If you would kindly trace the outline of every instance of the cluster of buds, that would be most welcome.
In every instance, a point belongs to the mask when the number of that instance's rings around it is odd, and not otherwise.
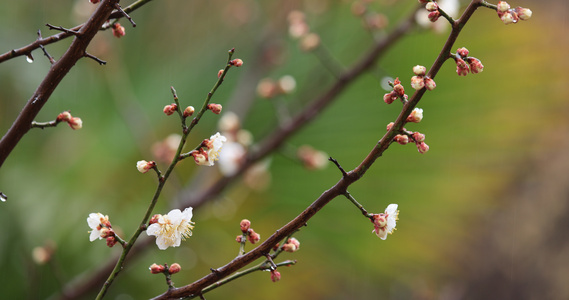
[[[223,145],[227,140],[226,136],[222,136],[219,132],[213,135],[208,139],[203,140],[198,150],[194,150],[188,153],[193,157],[197,165],[213,166],[215,161],[219,159],[219,153]]]
[[[297,156],[303,164],[306,169],[311,170],[324,169],[328,164],[328,156],[325,152],[317,150],[307,145],[303,145],[298,148],[297,152]]]
[[[458,49],[456,54],[451,54],[457,65],[457,74],[460,76],[466,76],[470,71],[472,74],[476,74],[482,72],[484,67],[480,60],[474,57],[468,56],[469,52],[465,47]]]
[[[396,222],[398,219],[399,210],[397,210],[398,206],[397,204],[390,204],[386,209],[384,213],[374,214],[369,216],[370,220],[373,224],[374,228],[372,232],[374,233],[383,240],[387,239],[387,235],[392,233],[396,228]]]
[[[530,19],[532,15],[532,11],[527,8],[517,7],[512,9],[509,4],[505,1],[499,1],[497,5],[497,12],[499,17],[505,25],[516,23],[520,20],[526,20]]]
[[[247,240],[252,244],[254,244],[260,241],[260,235],[254,231],[251,227],[251,223],[248,219],[243,219],[240,223],[240,228],[242,233],[243,234],[236,237],[236,241],[239,243],[243,243]]]
[[[82,121],[80,118],[76,117],[72,117],[72,116],[69,111],[64,111],[58,115],[56,119],[56,123],[63,122],[67,122],[70,127],[74,130],[77,130],[82,128]]]
[[[275,97],[279,95],[284,95],[291,94],[296,88],[296,80],[291,75],[285,75],[278,79],[279,80],[274,80],[270,78],[265,78],[259,81],[258,85],[256,90],[258,95],[263,98],[270,99]]]
[[[112,26],[112,32],[115,37],[119,38],[125,35],[125,28],[119,23],[113,23]]]
[[[222,106],[221,104],[217,104],[211,103],[207,105],[207,109],[212,111],[215,114],[220,114],[222,110]]]
[[[179,106],[175,103],[171,103],[173,104],[167,105],[163,108],[163,112],[167,115],[169,116],[173,114],[177,111],[178,107]]]
[[[435,22],[439,19],[440,15],[439,6],[436,2],[432,1],[419,0],[420,3],[425,4],[426,4],[425,8],[429,13],[428,12],[428,17],[431,22]]]
[[[228,62],[229,66],[241,67],[243,64],[243,60],[241,59],[234,59]],[[220,69],[217,74],[217,77],[220,78],[224,73],[224,69]]]
[[[436,84],[433,79],[428,76],[426,76],[426,67],[418,65],[415,65],[417,66],[413,67],[413,71],[415,75],[411,79],[411,85],[415,90],[419,90],[423,88],[424,87],[428,90],[430,91],[436,88]]]
[[[173,264],[169,266],[166,264],[162,265],[158,265],[154,263],[149,268],[150,272],[153,274],[158,274],[162,273],[167,274],[171,274],[169,275],[175,274],[181,271],[181,266],[177,263],[173,263]]]
[[[285,244],[281,247],[283,251],[288,252],[295,252],[299,250],[300,244],[300,243],[296,238],[292,237],[293,238],[289,238]]]
[[[100,213],[91,213],[87,219],[88,226],[92,229],[90,232],[90,240],[91,242],[97,239],[106,239],[107,245],[109,247],[113,247],[117,242],[116,236],[113,230],[110,222],[108,216],[103,215]]]
[[[407,131],[404,127],[399,135],[398,133],[394,138],[394,141],[402,145],[406,145],[410,142],[414,142],[419,152],[419,153],[423,154],[429,150],[429,146],[425,142],[425,135],[419,132]],[[407,118],[407,122],[413,122],[417,123],[420,122],[423,116],[422,113],[422,109],[415,108],[412,112]],[[392,122],[387,125],[387,131],[391,130],[395,123]]]
[[[393,87],[393,91],[384,95],[383,99],[385,103],[389,104],[393,103],[396,99],[401,99],[402,102],[406,102],[408,98],[408,97],[405,93],[404,87],[402,86],[401,82],[397,77],[392,84],[390,81],[389,84]]]
[[[304,13],[300,11],[296,10],[290,12],[288,16],[289,30],[290,36],[300,41],[300,46],[301,50],[308,52],[312,51],[317,48],[320,44],[320,38],[318,34],[310,32],[310,28],[306,21],[306,17]]]

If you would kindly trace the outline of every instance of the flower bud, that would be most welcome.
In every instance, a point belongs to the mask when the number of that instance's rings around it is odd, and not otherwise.
[[[469,68],[465,61],[460,58],[458,58],[456,59],[457,69],[457,74],[460,76],[466,76],[469,72]]]
[[[195,108],[193,106],[189,106],[185,108],[183,112],[183,116],[186,117],[192,116],[195,111]]]
[[[421,142],[416,144],[419,152],[422,154],[423,154],[429,150],[429,147],[425,142]]]
[[[194,160],[197,165],[209,165],[207,154],[203,149],[204,148],[200,148],[200,150],[195,150],[190,153],[191,156],[193,156]]]
[[[432,11],[437,11],[439,7],[437,3],[435,2],[428,2],[425,7],[427,11],[434,12]]]
[[[532,11],[529,9],[528,8],[516,7],[515,11],[519,18],[519,19],[523,20],[527,20],[531,18],[532,14]]]
[[[472,74],[476,74],[482,72],[484,67],[480,60],[476,58],[472,57],[468,57],[467,60]]]
[[[415,142],[419,143],[424,141],[425,139],[425,135],[419,132],[415,132],[412,134],[412,138],[416,141]]]
[[[394,122],[390,122],[387,126],[387,128],[386,126],[387,131],[392,130],[390,129],[394,126]]]
[[[438,10],[434,11],[433,11],[428,14],[428,17],[431,22],[436,22],[440,16],[440,11]]]
[[[152,274],[156,274],[163,273],[165,269],[166,268],[162,265],[152,264],[149,268],[149,269]]]
[[[224,69],[220,69],[218,72],[217,77],[220,78],[224,72]]]
[[[463,47],[458,49],[457,50],[457,54],[461,56],[462,58],[466,58],[468,56],[469,52],[467,48]]]
[[[497,4],[497,11],[500,12],[505,12],[509,10],[510,9],[510,5],[505,1],[499,1]]]
[[[68,124],[73,130],[77,130],[82,128],[82,120],[80,118],[76,117],[72,117],[68,122]]]
[[[249,232],[248,239],[251,244],[254,244],[260,240],[260,235],[257,233],[251,228],[250,227]]]
[[[394,102],[397,98],[397,96],[395,92],[389,92],[391,93],[386,93],[383,98],[383,99],[386,104],[390,104]]]
[[[418,123],[422,120],[423,116],[423,109],[419,108],[414,108],[414,109],[408,117],[406,121],[409,122]]]
[[[287,243],[282,246],[283,251],[287,252],[291,252],[291,253],[296,251],[299,249],[293,244]]]
[[[510,25],[508,24],[516,23],[516,18],[513,14],[509,12],[505,12],[500,18],[505,25]]]
[[[169,274],[174,274],[179,272],[180,270],[181,272],[181,266],[177,263],[173,263],[168,269]]]
[[[230,63],[232,65],[236,67],[241,67],[243,65],[243,61],[240,59],[233,59],[235,60],[231,60]]]
[[[424,83],[427,90],[431,91],[435,89],[436,88],[436,84],[434,80],[433,79],[429,77],[425,77],[424,79]]]
[[[280,280],[281,279],[281,275],[280,272],[279,272],[275,270],[271,270],[271,280],[274,282],[276,282]]]
[[[250,228],[251,222],[249,220],[245,219],[243,219],[240,223],[240,227],[242,232],[246,233]]]
[[[116,238],[114,236],[110,236],[106,238],[106,243],[108,247],[112,248],[117,242]]]
[[[115,37],[119,38],[125,35],[125,28],[118,23],[114,23],[112,26],[112,32]]]
[[[72,117],[69,111],[64,111],[57,116],[56,121],[59,122],[68,122]]]
[[[409,141],[409,139],[407,135],[406,135],[399,134],[394,137],[394,141],[402,145],[406,145]]]
[[[421,76],[413,76],[411,79],[411,87],[415,89],[415,90],[419,90],[423,88],[425,84],[424,83],[424,78]]]
[[[163,215],[157,214],[155,214],[149,221],[149,225],[153,224],[158,222],[159,218]]]
[[[298,250],[300,246],[300,242],[295,238],[293,237],[288,239],[287,243],[295,245],[295,246]]]
[[[207,107],[207,109],[211,110],[214,114],[220,114],[222,110],[222,105],[220,104],[208,104]]]
[[[417,65],[413,67],[413,71],[415,75],[420,76],[424,76],[426,73],[426,67],[419,65]]]
[[[238,235],[236,238],[236,240],[239,244],[240,243],[244,240],[242,240],[243,236],[242,235]]]
[[[400,84],[396,84],[395,86],[394,84],[393,90],[397,95],[402,96],[405,94],[404,87]]]
[[[156,163],[153,161],[147,162],[149,161],[142,160],[137,162],[137,168],[139,172],[144,173],[148,172],[151,169],[156,166]]]
[[[177,108],[177,104],[175,103],[171,103],[173,104],[167,105],[165,106],[163,110],[164,113],[169,116],[176,112]]]

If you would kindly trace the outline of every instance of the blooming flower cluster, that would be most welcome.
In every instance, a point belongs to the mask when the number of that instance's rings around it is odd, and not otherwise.
[[[112,247],[117,243],[115,232],[113,230],[110,222],[108,216],[103,215],[100,213],[91,213],[87,219],[88,226],[92,229],[90,232],[90,241],[92,242],[98,239],[106,239],[107,246]]]
[[[497,10],[498,16],[502,21],[506,25],[516,23],[520,20],[526,20],[530,19],[532,15],[532,11],[527,8],[517,7],[512,9],[509,4],[505,1],[499,1],[497,5]]]
[[[199,150],[194,150],[190,152],[190,153],[197,165],[213,166],[215,161],[219,159],[219,154],[223,145],[227,141],[227,137],[222,136],[219,132],[209,138],[211,139],[205,139],[200,146]]]
[[[374,226],[373,232],[384,241],[387,237],[387,235],[392,233],[396,228],[396,221],[398,220],[399,210],[397,210],[398,206],[397,204],[390,204],[386,209],[384,213],[375,214],[370,217],[370,219]]]
[[[457,53],[452,56],[455,61],[457,65],[457,74],[460,76],[466,76],[470,71],[472,74],[476,74],[482,72],[484,67],[480,60],[474,57],[468,56],[469,52],[466,48],[462,47],[462,48],[457,49]]]
[[[170,247],[176,247],[180,246],[182,240],[184,240],[192,235],[192,231],[195,223],[191,221],[193,215],[192,211],[193,207],[188,207],[183,212],[178,209],[171,210],[167,215],[162,215],[158,214],[153,216],[146,231],[147,235],[156,237],[156,243],[159,249],[164,250]]]
[[[62,122],[67,122],[70,127],[74,130],[77,130],[82,128],[82,121],[80,118],[76,117],[72,117],[72,116],[69,111],[64,111],[57,116],[56,121],[57,123]]]

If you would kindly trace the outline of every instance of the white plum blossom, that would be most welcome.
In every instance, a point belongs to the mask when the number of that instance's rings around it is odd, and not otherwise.
[[[375,228],[371,231],[383,240],[387,239],[387,235],[392,233],[396,228],[396,222],[398,218],[399,211],[397,210],[398,206],[397,204],[390,204],[386,209],[384,213],[377,214],[373,215],[372,220]]]
[[[152,236],[156,236],[156,243],[159,249],[164,250],[170,247],[176,247],[180,246],[182,240],[184,240],[192,235],[192,231],[194,222],[190,221],[193,215],[192,211],[193,207],[188,207],[183,212],[178,209],[171,210],[167,215],[159,215],[156,223],[149,225],[146,231],[147,235]]]
[[[210,144],[208,145],[207,154],[207,165],[209,166],[213,166],[215,161],[219,159],[219,154],[223,145],[227,140],[227,138],[219,133],[218,131],[216,134],[211,136],[209,140],[210,140]]]
[[[97,239],[97,238],[100,239],[104,238],[101,236],[101,230],[106,226],[110,225],[108,218],[108,216],[106,216],[100,213],[90,213],[88,218],[87,219],[88,226],[93,230],[91,231],[90,232],[90,240],[91,242]]]

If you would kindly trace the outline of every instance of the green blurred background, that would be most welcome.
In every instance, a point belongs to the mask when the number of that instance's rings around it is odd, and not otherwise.
[[[399,203],[400,214],[396,232],[384,242],[371,233],[372,226],[345,198],[334,199],[297,234],[302,250],[279,258],[298,260],[297,266],[281,269],[282,281],[272,284],[268,273],[255,273],[206,295],[206,299],[569,299],[569,291],[563,279],[569,275],[569,173],[567,100],[568,91],[568,4],[564,1],[514,0],[509,4],[533,9],[533,19],[505,27],[491,10],[481,8],[468,23],[453,49],[464,46],[486,66],[483,73],[458,78],[452,61],[444,65],[436,79],[437,89],[427,93],[419,105],[426,115],[420,124],[409,124],[406,129],[424,132],[431,150],[421,156],[413,145],[393,145],[349,192],[371,212],[382,212],[389,203]],[[131,14],[138,26],[134,29],[125,21],[126,36],[117,40],[109,31],[98,34],[88,51],[109,63],[105,67],[87,59],[80,61],[63,81],[40,114],[37,121],[52,120],[65,109],[82,118],[84,128],[75,132],[64,126],[29,131],[0,170],[0,188],[10,199],[0,205],[0,222],[4,229],[0,237],[0,289],[5,299],[58,299],[62,286],[78,276],[87,276],[121,250],[88,240],[86,218],[92,211],[109,215],[114,228],[129,238],[154,193],[155,176],[139,174],[134,166],[139,159],[152,160],[151,145],[180,130],[176,118],[164,116],[162,107],[172,102],[169,86],[176,87],[182,105],[200,106],[225,62],[227,50],[234,47],[245,66],[232,70],[212,101],[243,115],[252,106],[243,125],[260,142],[278,123],[273,101],[284,101],[294,113],[333,83],[333,78],[313,54],[300,51],[297,42],[287,36],[286,14],[294,8],[305,11],[311,30],[319,34],[327,50],[347,68],[366,52],[373,40],[351,11],[352,1],[313,0],[277,1],[156,1]],[[277,153],[270,158],[270,186],[263,190],[252,190],[238,180],[218,198],[194,210],[195,235],[180,247],[160,251],[154,246],[131,262],[109,291],[107,299],[146,299],[166,291],[164,279],[147,272],[151,263],[180,263],[183,270],[172,278],[177,286],[190,283],[234,258],[239,248],[234,240],[240,219],[248,218],[264,239],[295,216],[341,177],[333,166],[313,172]],[[336,158],[346,169],[353,169],[368,153],[400,111],[400,104],[385,105],[380,80],[384,76],[400,77],[408,91],[412,65],[431,65],[448,35],[417,28],[390,49],[373,71],[361,77],[316,119],[287,142],[292,147],[308,144]],[[7,1],[0,12],[1,53],[32,43],[39,28],[44,37],[51,35],[44,23],[71,27],[84,21],[93,7],[88,1]],[[47,72],[49,63],[38,49],[31,65],[22,56],[0,65],[0,126],[3,135]],[[166,188],[155,212],[165,213],[180,200],[179,192],[197,176],[203,186],[219,175],[216,170],[201,171],[190,161],[183,161]],[[291,74],[297,80],[297,91],[284,98],[269,100],[254,95],[257,82],[264,77],[276,79]],[[377,0],[369,6],[389,18],[388,32],[416,6],[416,1]],[[190,148],[216,131],[218,117],[208,113],[189,139]],[[41,265],[32,261],[33,248],[47,245],[56,247],[49,263]],[[70,43],[70,39],[45,47],[57,60]]]

